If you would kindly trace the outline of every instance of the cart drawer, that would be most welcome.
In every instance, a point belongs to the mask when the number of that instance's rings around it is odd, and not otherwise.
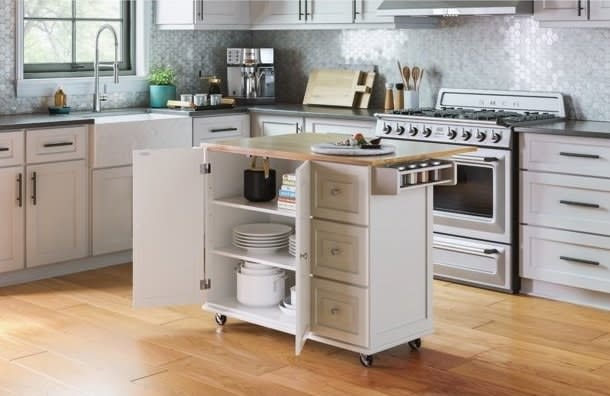
[[[522,241],[521,276],[527,278],[604,292],[610,292],[610,238],[573,232],[526,226],[522,226]]]
[[[594,138],[537,134],[524,134],[521,144],[521,169],[556,172],[591,176],[610,177],[610,140]]]
[[[318,220],[313,220],[312,225],[313,256],[312,269],[314,275],[363,286],[368,286],[368,228],[360,226],[349,225]]]
[[[370,169],[365,166],[349,166],[338,164],[313,162],[312,166],[313,172],[313,206],[312,211],[314,217],[362,225],[368,225],[368,198],[370,194]]]
[[[368,290],[335,282],[314,278],[312,282],[313,302],[313,315],[312,332],[318,335],[365,347],[369,346],[369,334],[367,325],[369,321],[368,296]]]
[[[22,164],[24,159],[24,133],[20,130],[15,132],[8,132],[0,133],[0,166],[13,166]]]
[[[55,128],[35,130],[28,130],[26,136],[26,141],[27,163],[34,163],[80,159],[85,159],[87,151],[87,138],[88,126],[77,126],[73,127]]]

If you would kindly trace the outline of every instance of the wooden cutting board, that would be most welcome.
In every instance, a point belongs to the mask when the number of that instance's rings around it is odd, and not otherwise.
[[[349,107],[354,107],[357,92],[366,92],[368,87],[360,84],[362,72],[360,71],[336,69],[315,69],[310,74],[303,102],[303,104],[316,105],[323,105]]]

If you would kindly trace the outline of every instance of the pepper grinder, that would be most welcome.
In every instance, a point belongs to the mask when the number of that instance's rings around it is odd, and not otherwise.
[[[394,110],[400,110],[404,109],[404,84],[402,83],[398,83],[395,85],[394,98]]]
[[[384,109],[387,113],[387,111],[392,111],[394,110],[393,91],[393,84],[391,83],[386,83],[385,99],[384,104]]]

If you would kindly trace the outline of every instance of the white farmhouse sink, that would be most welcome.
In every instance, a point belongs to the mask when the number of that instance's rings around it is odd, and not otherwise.
[[[91,117],[95,119],[95,124],[121,123],[126,122],[136,122],[143,121],[162,120],[180,118],[188,118],[188,116],[183,114],[177,114],[175,115],[171,114],[149,113],[123,114],[97,113],[101,115],[94,115]]]

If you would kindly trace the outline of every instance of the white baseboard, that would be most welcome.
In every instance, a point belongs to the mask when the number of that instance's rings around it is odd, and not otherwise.
[[[0,287],[23,283],[70,274],[120,264],[132,262],[132,250],[74,260],[55,264],[52,264],[0,274]]]
[[[605,293],[567,286],[536,280],[522,278],[521,283],[521,293],[523,294],[546,298],[581,305],[608,310],[610,310],[610,293]]]

